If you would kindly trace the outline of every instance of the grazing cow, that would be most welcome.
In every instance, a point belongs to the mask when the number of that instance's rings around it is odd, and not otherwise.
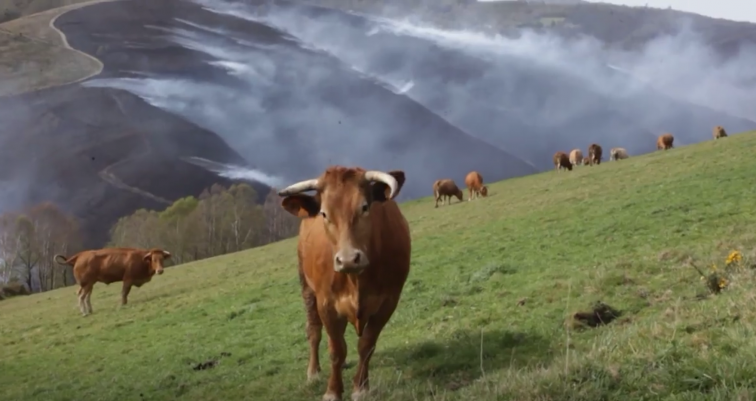
[[[344,336],[347,323],[351,323],[357,333],[359,361],[353,381],[352,399],[358,399],[369,390],[368,366],[379,336],[398,305],[403,287],[410,270],[411,238],[408,223],[394,199],[406,181],[404,171],[381,172],[333,165],[317,178],[299,182],[278,193],[283,196],[282,207],[288,212],[301,218],[298,247],[299,275],[307,319],[306,332],[310,347],[307,375],[309,381],[315,379],[320,371],[319,348],[323,325],[328,333],[331,371],[323,401],[340,401],[344,390],[342,374],[348,348]],[[315,196],[301,194],[309,190],[316,190]]]
[[[657,140],[657,145],[656,143],[657,150],[665,150],[672,149],[673,147],[674,136],[673,135],[669,133],[665,133],[665,134],[660,135]]]
[[[600,165],[602,157],[602,153],[603,151],[601,146],[597,144],[593,143],[588,148],[588,155],[590,159],[590,164],[593,165],[593,164]]]
[[[80,287],[77,293],[79,301],[79,307],[83,317],[93,312],[90,299],[94,284],[101,281],[107,285],[114,282],[122,282],[121,305],[126,305],[129,292],[133,286],[140,287],[151,280],[154,274],[163,274],[163,262],[171,257],[170,253],[164,250],[155,248],[149,250],[133,248],[106,248],[102,249],[82,251],[68,258],[59,254],[54,256],[54,261],[61,265],[68,265],[73,267],[73,274]]]
[[[554,154],[553,158],[553,162],[555,166],[556,171],[558,172],[562,169],[566,169],[571,171],[573,169],[573,165],[570,160],[568,156],[565,152],[559,151]]]
[[[442,204],[446,203],[450,204],[452,196],[456,196],[461,202],[463,199],[463,194],[454,181],[450,179],[441,179],[435,181],[433,185],[433,189],[435,200],[435,206],[437,209],[439,200],[442,200]]]
[[[722,126],[715,126],[713,130],[713,136],[715,140],[726,137],[728,136],[725,130]]]
[[[582,163],[584,165],[591,165],[591,161],[590,157],[584,157]]]
[[[480,196],[487,197],[487,187],[483,183],[483,179],[480,173],[476,171],[472,171],[467,175],[465,179],[465,183],[468,189],[469,193],[468,201],[472,201],[473,194],[475,194],[475,198],[478,198]],[[435,194],[435,188],[434,191]]]
[[[584,160],[582,152],[580,149],[574,149],[570,152],[569,157],[569,161],[574,165],[580,165],[582,164]]]
[[[610,161],[615,161],[623,159],[627,159],[629,156],[625,148],[615,147],[610,150]]]

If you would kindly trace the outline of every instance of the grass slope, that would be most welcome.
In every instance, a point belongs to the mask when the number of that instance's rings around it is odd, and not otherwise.
[[[65,42],[62,35],[52,24],[55,18],[71,10],[104,0],[96,0],[78,1],[61,1],[58,7],[51,9],[45,4],[44,10],[24,17],[0,24],[0,96],[8,96],[70,83],[77,82],[99,73],[102,69],[102,65],[98,60],[91,56],[73,49]]]
[[[754,185],[756,134],[746,134],[563,173],[548,172],[492,184],[489,198],[435,209],[429,198],[401,204],[413,231],[413,265],[400,306],[382,336],[371,367],[375,400],[612,400],[616,399],[713,400],[751,400],[756,394],[753,335],[756,330],[754,276],[749,270],[734,277],[723,294],[708,297],[697,273],[684,262],[691,256],[702,266],[721,261],[731,249],[740,249],[749,261],[756,251]],[[200,400],[316,400],[325,389],[324,380],[309,386],[304,384],[307,358],[303,308],[296,275],[295,238],[260,248],[174,268],[131,295],[131,304],[117,311],[119,286],[96,285],[93,300],[95,315],[82,319],[75,307],[74,287],[0,302],[0,400],[165,400],[178,398]],[[564,317],[599,300],[625,311],[621,319],[601,328],[580,331],[564,327]],[[347,380],[355,373],[356,337],[350,327]],[[192,365],[218,358],[215,368],[194,371]],[[327,377],[328,360],[324,338],[321,365]]]

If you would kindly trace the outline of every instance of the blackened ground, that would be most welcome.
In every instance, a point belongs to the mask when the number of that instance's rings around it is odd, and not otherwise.
[[[109,229],[117,219],[140,208],[163,209],[171,201],[187,195],[196,195],[216,182],[227,186],[229,181],[179,159],[184,156],[198,156],[229,163],[244,163],[243,159],[215,134],[153,107],[130,93],[109,89],[88,89],[74,84],[0,100],[0,177],[6,189],[2,206],[8,209],[35,202],[52,200],[81,219],[88,237],[87,246],[101,246],[107,242]],[[257,191],[264,197],[269,189],[263,185],[255,184]]]

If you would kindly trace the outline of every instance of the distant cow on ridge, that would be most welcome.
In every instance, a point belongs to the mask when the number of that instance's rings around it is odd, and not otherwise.
[[[471,201],[473,197],[474,193],[476,199],[480,196],[487,197],[487,187],[483,183],[483,179],[480,173],[473,171],[468,173],[465,179],[465,183],[468,189],[469,194],[468,201]]]
[[[660,135],[657,140],[657,145],[656,143],[657,150],[665,150],[672,149],[673,147],[674,137],[673,135],[669,133],[665,133],[665,134]]]
[[[581,150],[579,149],[574,149],[570,152],[569,157],[569,161],[574,165],[581,165],[583,162],[583,155]]]
[[[79,301],[79,307],[83,317],[93,312],[90,299],[94,284],[100,282],[107,284],[117,282],[123,282],[121,297],[121,305],[126,305],[129,292],[133,286],[140,287],[151,280],[154,274],[163,274],[163,262],[171,257],[170,253],[162,249],[154,248],[149,250],[133,248],[106,248],[102,249],[82,251],[68,258],[62,255],[55,255],[53,259],[57,264],[73,266],[73,275],[80,287],[77,293]]]
[[[375,350],[378,338],[399,303],[403,287],[410,270],[411,240],[409,225],[394,199],[406,181],[403,171],[367,171],[363,169],[331,166],[319,177],[294,184],[278,193],[283,196],[282,207],[291,214],[301,218],[297,250],[299,279],[306,312],[306,332],[309,345],[308,381],[314,380],[320,372],[319,349],[323,326],[328,333],[331,369],[326,391],[322,399],[329,401],[341,401],[344,388],[342,376],[347,353],[347,345],[344,335],[348,322],[356,329],[359,360],[353,379],[352,399],[360,399],[369,389],[369,362]],[[314,196],[302,194],[309,190],[317,191]]]
[[[590,160],[590,164],[593,165],[593,164],[600,165],[602,157],[602,153],[603,151],[601,146],[597,144],[594,143],[588,146],[588,156]]]
[[[725,130],[722,126],[715,126],[713,130],[713,136],[715,140],[726,137],[728,136]]]
[[[590,165],[591,160],[590,159],[589,157],[584,157],[582,163],[582,165]]]
[[[623,159],[627,159],[629,156],[626,150],[626,149],[619,147],[615,147],[610,150],[610,161],[615,161]]]
[[[451,197],[456,196],[461,202],[463,199],[463,195],[462,191],[458,188],[455,182],[451,179],[441,179],[435,181],[433,185],[433,189],[435,200],[435,207],[438,207],[439,200],[442,200],[442,205],[447,200],[449,205],[451,202]]]
[[[553,158],[553,162],[555,166],[556,171],[558,172],[562,169],[566,169],[572,172],[573,166],[568,156],[565,152],[559,151],[554,154]]]

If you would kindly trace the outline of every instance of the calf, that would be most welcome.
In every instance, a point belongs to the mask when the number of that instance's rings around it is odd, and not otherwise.
[[[473,195],[474,193],[476,199],[480,196],[487,197],[487,187],[483,183],[483,179],[480,173],[476,171],[472,171],[467,175],[465,179],[465,183],[468,189],[469,193],[468,201],[472,201]]]
[[[572,170],[573,166],[568,156],[565,152],[559,151],[554,154],[553,158],[553,162],[555,166],[556,171],[558,172],[562,169]]]
[[[435,206],[437,209],[439,200],[443,198],[442,203],[443,205],[445,201],[450,204],[452,196],[456,196],[461,202],[463,199],[463,194],[452,179],[441,179],[435,181],[433,185],[433,189],[435,200]]]
[[[90,299],[94,284],[98,282],[109,284],[115,282],[123,282],[121,297],[121,305],[126,305],[129,292],[133,286],[140,287],[151,280],[153,275],[163,273],[163,262],[171,256],[169,252],[155,248],[149,250],[133,248],[107,248],[103,249],[82,251],[68,258],[62,255],[55,255],[53,259],[59,264],[72,266],[74,276],[80,287],[77,293],[79,301],[79,307],[83,317],[93,312]]]

